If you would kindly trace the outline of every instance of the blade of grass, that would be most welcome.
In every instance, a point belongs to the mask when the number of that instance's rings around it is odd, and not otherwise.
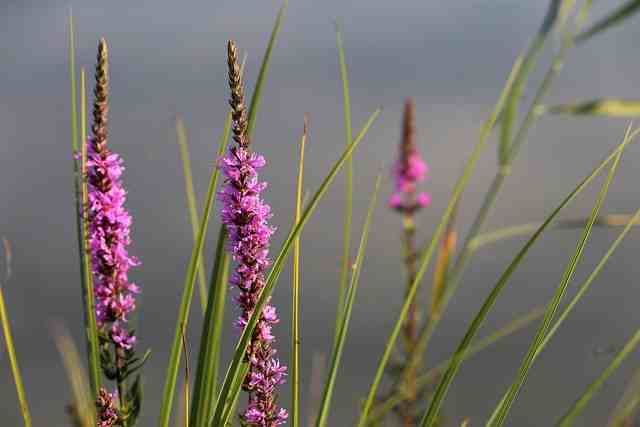
[[[512,132],[503,128],[510,125],[504,121],[515,120],[515,112],[504,115],[499,158],[500,162],[498,170],[484,198],[481,206],[468,232],[460,252],[448,277],[447,287],[444,291],[440,308],[443,313],[460,284],[467,266],[471,259],[472,251],[468,244],[481,232],[491,209],[507,178],[510,174],[512,165],[520,150],[527,140],[527,135],[538,114],[539,106],[562,68],[566,54],[573,45],[570,30],[564,28],[564,36],[560,51],[556,54],[552,62],[535,94],[532,102],[513,140],[509,140]],[[567,15],[573,0],[552,1],[541,29],[527,53],[531,62],[528,67],[532,67],[535,57],[558,18]],[[409,358],[404,375],[414,369],[424,353],[431,337],[438,325],[440,317],[435,317],[424,325],[419,334],[415,348]],[[516,98],[520,97],[523,86],[519,89],[511,90],[507,102],[512,104],[512,108],[517,108]],[[526,70],[519,73],[520,82],[522,86],[530,70]],[[585,2],[580,11],[580,16],[585,16],[589,6]]]
[[[547,112],[555,114],[591,115],[610,117],[636,117],[640,115],[640,101],[636,100],[605,98],[574,103],[558,105],[544,108],[541,112]]]
[[[538,32],[530,44],[524,56],[523,64],[516,77],[513,85],[507,98],[501,120],[502,125],[501,130],[499,148],[499,163],[501,167],[508,165],[511,148],[513,127],[517,120],[517,116],[521,97],[528,80],[529,75],[535,66],[538,57],[543,49],[548,36],[551,31],[554,27],[562,5],[567,0],[551,0],[544,20],[542,25]]]
[[[610,415],[610,419],[607,423],[607,427],[621,427],[625,421],[627,424],[632,421],[628,419],[633,412],[637,404],[634,404],[634,400],[637,400],[640,381],[640,369],[635,368],[627,383],[624,391]]]
[[[346,149],[334,165],[304,210],[300,220],[296,223],[283,243],[274,262],[263,289],[257,302],[256,307],[235,348],[234,356],[226,374],[221,393],[219,395],[211,425],[216,426],[220,425],[221,418],[225,403],[228,399],[231,385],[236,382],[248,344],[263,308],[275,285],[294,240],[300,233],[306,224],[330,185],[341,168],[364,137],[380,112],[378,108],[369,118],[358,135]]]
[[[432,255],[444,232],[449,219],[477,164],[479,157],[487,142],[498,116],[502,110],[506,96],[521,65],[523,59],[519,56],[514,63],[504,88],[494,109],[481,128],[479,140],[473,150],[467,162],[461,175],[455,185],[446,209],[427,249],[422,252],[422,256],[419,263],[420,267],[413,282],[406,293],[404,302],[400,314],[386,343],[383,355],[379,363],[358,421],[358,427],[364,427],[375,398],[382,376],[411,303],[427,270]]]
[[[537,307],[523,315],[519,316],[494,332],[475,343],[469,347],[464,357],[465,360],[496,343],[502,339],[511,335],[523,329],[542,316],[544,312],[544,307]],[[371,423],[378,421],[396,406],[405,400],[406,396],[402,392],[396,392],[380,403],[380,405],[373,410],[369,421]],[[422,390],[426,387],[434,382],[448,367],[451,358],[447,358],[436,365],[424,374],[418,376],[416,380],[416,386],[418,390]]]
[[[185,361],[184,365],[185,369],[184,390],[183,389],[184,395],[183,394],[184,401],[184,425],[185,427],[189,426],[189,397],[190,379],[189,356],[188,347],[186,337],[183,329],[181,336],[183,351],[185,354]]]
[[[205,313],[204,322],[199,345],[198,359],[194,381],[190,422],[192,427],[204,427],[211,415],[212,407],[211,403],[215,398],[217,382],[217,375],[220,356],[220,346],[223,324],[229,266],[230,260],[225,249],[225,233],[224,226],[220,224],[212,272],[211,271],[208,298]],[[231,126],[231,113],[227,113],[222,134],[218,143],[216,158],[220,158],[224,153],[229,139]]]
[[[95,305],[93,278],[89,253],[89,235],[88,212],[84,207],[88,206],[89,201],[88,196],[87,165],[87,112],[86,79],[85,69],[81,67],[80,80],[80,90],[81,144],[80,170],[81,206],[79,214],[82,225],[82,244],[83,256],[81,256],[85,287],[85,304],[86,331],[88,342],[89,372],[90,383],[95,394],[97,397],[101,382],[98,334]]]
[[[96,418],[94,399],[91,398],[91,392],[85,376],[77,349],[68,333],[61,328],[57,327],[55,337],[57,347],[62,357],[64,366],[69,378],[74,399],[74,404],[73,408],[78,419],[82,427],[94,427]]]
[[[353,270],[352,269],[351,281],[346,298],[345,310],[344,314],[341,318],[341,323],[339,327],[338,339],[333,348],[332,360],[330,369],[326,380],[321,402],[320,410],[316,423],[316,427],[326,427],[334,387],[343,352],[355,297],[359,281],[359,277],[364,259],[368,237],[369,229],[376,204],[381,180],[381,174],[379,174],[376,180],[374,189],[367,213]]]
[[[345,165],[345,203],[343,217],[343,243],[341,265],[341,269],[334,335],[334,346],[336,345],[338,337],[341,318],[344,312],[344,307],[350,268],[351,235],[353,208],[353,161],[350,157]],[[342,36],[340,28],[336,22],[336,37],[339,59],[340,74],[342,83],[344,128],[345,136],[345,144],[348,146],[353,140],[351,118],[351,109],[349,83]]]
[[[190,221],[192,229],[193,239],[195,244],[198,232],[199,217],[193,181],[192,171],[189,150],[187,132],[182,118],[176,117],[176,140],[179,146],[183,169],[183,173],[185,182],[185,191]],[[206,284],[206,276],[204,268],[204,263],[201,258],[198,264],[198,278],[200,302],[203,315],[206,310],[207,295]]]
[[[611,153],[581,182],[574,189],[546,219],[517,254],[503,273],[477,313],[455,352],[443,377],[438,386],[428,409],[423,416],[420,426],[432,426],[437,418],[441,406],[448,390],[457,372],[467,350],[484,320],[511,276],[532,246],[564,207],[570,203],[607,165],[617,154],[623,150],[632,139],[622,143]]]
[[[283,17],[289,0],[284,0],[284,1],[278,12],[267,46],[265,53],[263,57],[250,105],[249,111],[247,132],[249,136],[252,136],[255,125],[255,118],[258,111],[262,93],[262,89],[266,80],[273,48],[274,46],[281,27]]]
[[[75,157],[81,153],[78,141],[78,118],[76,64],[75,41],[75,29],[73,16],[70,11],[68,21],[68,49],[69,55],[68,60],[70,87],[71,121],[71,146],[73,166],[73,173],[75,204],[76,229],[78,246],[79,263],[81,267],[80,274],[81,287],[84,310],[84,326],[87,339],[87,354],[89,370],[89,376],[93,397],[97,396],[100,383],[100,372],[98,355],[97,334],[95,319],[95,313],[93,309],[93,290],[89,262],[86,252],[86,235],[84,215],[84,179],[83,174],[85,165],[81,164],[82,160],[78,161]],[[81,107],[83,116],[81,120],[81,134],[84,139],[86,132],[86,99],[83,72],[81,78],[83,79],[81,87],[82,101]]]
[[[640,9],[640,0],[629,0],[629,1],[613,11],[613,12],[596,22],[589,28],[574,38],[578,44],[586,41],[599,33],[620,23],[625,19],[630,17]]]
[[[640,219],[640,209],[638,209],[623,230],[609,248],[598,264],[587,278],[579,287],[578,291],[564,309],[554,324],[544,338],[536,350],[534,362],[558,330],[560,326],[580,300],[586,293],[592,283],[604,267],[619,245],[635,223]],[[507,397],[506,392],[499,405],[503,405]],[[498,416],[495,412],[489,422],[494,422],[493,417]]]
[[[509,389],[505,398],[494,412],[496,421],[488,423],[492,426],[502,426],[511,408],[527,378],[536,356],[550,328],[559,306],[574,275],[589,238],[595,222],[616,172],[622,154],[621,150],[616,156],[594,206],[588,222],[585,227],[575,250],[566,268],[562,278],[548,306],[540,326],[518,371],[517,377]],[[631,129],[629,128],[625,137],[625,143]]]
[[[300,239],[299,237],[294,240],[293,255],[292,282],[292,304],[291,349],[292,354],[291,361],[291,378],[292,394],[291,411],[290,411],[292,427],[299,427],[300,423],[300,357],[300,325],[299,321],[300,293]],[[300,142],[299,163],[296,189],[295,216],[296,224],[300,219],[302,207],[302,200],[305,148],[308,132],[308,118],[305,114],[303,132]]]
[[[13,337],[11,331],[9,317],[7,311],[3,290],[3,284],[0,280],[0,321],[1,323],[12,375],[14,380],[17,395],[24,426],[28,427],[32,426],[31,416],[22,378],[18,364]],[[3,239],[5,251],[5,259],[9,259],[8,253],[10,253],[7,239]],[[8,280],[8,271],[10,270],[9,261],[7,261],[7,273],[5,278]]]
[[[640,342],[640,329],[638,329],[627,342],[622,350],[616,355],[612,361],[594,381],[590,384],[582,395],[567,412],[558,423],[558,427],[568,427],[573,425],[576,419],[586,407],[593,397],[612,373],[616,371],[625,358],[634,350]]]
[[[198,236],[192,250],[186,274],[171,351],[165,381],[160,413],[159,425],[162,427],[168,427],[170,420],[179,366],[182,353],[181,338],[181,331],[185,330],[188,323],[188,317],[193,294],[197,267],[200,260],[209,223],[209,218],[213,208],[219,172],[219,170],[215,165],[211,174],[202,217],[198,229]],[[223,140],[225,144],[229,136]]]
[[[510,238],[521,237],[529,235],[539,227],[541,223],[527,223],[518,225],[501,228],[493,231],[484,233],[479,235],[470,243],[470,247],[475,251],[489,245],[503,241]],[[607,215],[603,215],[596,219],[594,226],[605,227],[613,227],[626,226],[631,221],[632,215],[616,214],[611,214]],[[584,227],[588,219],[577,218],[560,221],[554,228],[561,230],[565,230]],[[633,225],[638,225],[638,221],[633,221]]]

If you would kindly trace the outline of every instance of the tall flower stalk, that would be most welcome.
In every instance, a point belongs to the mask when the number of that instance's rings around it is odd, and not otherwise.
[[[126,193],[120,180],[124,169],[122,159],[108,148],[108,122],[109,68],[107,42],[102,38],[99,43],[95,76],[92,135],[87,142],[87,166],[88,204],[87,208],[88,224],[88,246],[90,253],[94,286],[96,318],[100,336],[101,358],[103,373],[116,384],[116,390],[113,394],[101,389],[97,402],[99,427],[121,426],[126,427],[133,426],[140,409],[140,390],[138,379],[127,390],[126,379],[143,364],[135,356],[134,346],[137,338],[128,325],[128,316],[135,308],[135,295],[139,293],[139,288],[128,279],[129,268],[139,265],[139,261],[128,254],[128,247],[131,243],[130,230],[132,219],[125,207]]]
[[[222,206],[221,217],[228,234],[228,247],[236,266],[230,281],[240,291],[235,300],[242,311],[236,323],[241,329],[246,326],[254,310],[261,291],[265,285],[265,272],[270,263],[268,256],[270,238],[276,229],[268,224],[272,209],[259,196],[267,184],[258,180],[258,170],[266,164],[264,157],[250,150],[247,130],[248,124],[241,73],[236,45],[233,41],[228,41],[228,54],[229,82],[231,92],[232,128],[235,145],[231,146],[227,154],[218,161],[226,180],[219,196]],[[267,302],[263,310],[245,356],[249,369],[242,386],[244,391],[248,393],[248,405],[240,416],[242,423],[249,426],[273,427],[284,423],[288,416],[287,411],[277,405],[277,386],[283,384],[287,368],[279,364],[273,344],[276,338],[272,335],[272,328],[279,320],[274,306]]]
[[[404,259],[407,275],[407,291],[415,279],[417,271],[417,251],[415,239],[416,230],[415,223],[415,213],[430,204],[431,200],[428,192],[417,192],[417,184],[426,179],[428,168],[417,148],[415,137],[415,107],[412,99],[407,99],[404,108],[402,131],[402,136],[398,158],[392,170],[394,181],[394,191],[389,200],[390,206],[403,215],[403,235]],[[418,314],[417,307],[414,300],[410,306],[403,328],[405,355],[410,355],[416,343]],[[415,425],[415,412],[414,403],[416,399],[416,390],[415,375],[411,374],[406,385],[406,391],[409,397],[398,410],[404,426],[409,427]]]

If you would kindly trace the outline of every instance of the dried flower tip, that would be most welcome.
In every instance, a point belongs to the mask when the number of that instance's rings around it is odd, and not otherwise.
[[[247,115],[244,96],[244,90],[242,80],[242,71],[238,56],[237,48],[234,41],[228,40],[228,65],[229,83],[231,94],[229,102],[232,110],[232,121],[233,139],[240,145],[245,147],[249,145],[249,140],[247,134]]]

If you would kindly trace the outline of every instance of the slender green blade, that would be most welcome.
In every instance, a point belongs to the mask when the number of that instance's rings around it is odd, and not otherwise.
[[[428,247],[424,251],[419,263],[420,267],[413,282],[406,293],[404,302],[397,320],[385,346],[384,352],[377,368],[375,375],[359,417],[358,427],[365,426],[386,366],[412,301],[427,270],[430,260],[462,193],[467,185],[499,115],[515,78],[522,63],[522,58],[518,57],[514,63],[504,88],[494,109],[490,116],[482,126],[479,139],[470,156],[461,175],[457,181],[445,211]]]
[[[70,87],[71,128],[71,147],[73,163],[73,173],[75,204],[76,229],[78,245],[79,261],[81,267],[80,278],[84,310],[84,325],[87,341],[87,352],[89,372],[89,378],[93,395],[97,397],[100,381],[100,375],[97,345],[97,333],[95,319],[95,312],[93,308],[93,291],[89,261],[87,254],[86,241],[84,198],[84,164],[75,157],[81,154],[78,138],[78,117],[77,94],[78,81],[76,75],[75,29],[73,16],[70,12],[68,24],[68,60]],[[86,96],[82,95],[82,103],[81,134],[85,139],[86,131]],[[83,81],[81,88],[83,94],[86,88]]]
[[[0,283],[0,323],[1,323],[11,370],[15,385],[21,413],[25,427],[32,427],[31,416],[22,378],[19,367],[12,334],[4,296],[2,280]],[[9,263],[10,253],[8,241],[2,238],[4,246],[4,253],[6,261],[6,278],[8,279],[10,267]]]
[[[595,380],[591,383],[580,397],[561,419],[558,424],[559,427],[568,427],[573,425],[577,418],[582,412],[607,379],[614,373],[624,360],[640,343],[640,329],[638,329],[627,342],[621,351],[616,355],[612,361]]]
[[[559,306],[578,265],[590,236],[593,226],[603,204],[618,166],[622,151],[618,151],[593,208],[589,220],[584,229],[581,237],[577,244],[576,248],[567,265],[562,278],[548,306],[540,326],[518,371],[517,377],[509,389],[505,398],[496,409],[491,417],[493,421],[487,424],[493,426],[501,426],[506,419],[510,409],[518,395],[527,378],[539,348],[548,332]],[[625,134],[625,143],[629,136]]]
[[[86,77],[84,68],[81,68],[80,81],[81,143],[80,169],[81,173],[79,177],[81,190],[81,208],[79,214],[82,224],[82,240],[83,256],[81,256],[85,287],[85,317],[87,320],[86,330],[88,341],[89,373],[90,381],[96,397],[101,383],[101,378],[99,354],[99,344],[95,305],[93,278],[91,267],[91,261],[89,255],[89,235],[88,212],[86,208],[89,202],[88,195],[87,166],[87,114]]]
[[[589,289],[594,280],[599,274],[622,241],[631,229],[634,224],[640,219],[640,210],[639,208],[627,223],[623,230],[612,244],[591,273],[579,287],[578,291],[563,310],[538,347],[534,356],[534,360],[536,359],[556,333],[561,325]],[[500,402],[499,406],[503,405],[506,398],[506,393]]]
[[[334,335],[334,347],[338,339],[339,327],[344,310],[345,299],[350,268],[351,235],[353,208],[353,162],[350,157],[345,165],[345,202],[343,218],[343,247],[341,265],[341,272],[338,297],[338,302],[336,310],[336,319]],[[339,58],[340,73],[342,83],[345,142],[348,147],[353,138],[351,119],[351,107],[348,74],[348,70],[346,64],[342,34],[338,25],[336,23],[336,35]]]
[[[194,187],[188,141],[187,131],[183,119],[177,116],[176,121],[176,140],[179,146],[183,169],[183,173],[185,182],[185,192],[187,200],[187,204],[194,243],[197,237],[199,220],[198,210]],[[206,281],[206,276],[204,268],[204,263],[201,258],[198,264],[198,276],[199,292],[201,308],[203,313],[206,311],[207,298]]]
[[[210,179],[208,188],[202,217],[198,229],[198,235],[192,250],[189,263],[187,269],[173,340],[165,381],[160,413],[159,426],[164,427],[169,426],[181,356],[182,356],[181,331],[186,330],[193,293],[196,276],[197,267],[200,260],[209,223],[209,218],[213,208],[219,173],[219,169],[214,166]]]
[[[190,422],[190,427],[204,427],[211,416],[212,408],[211,402],[215,400],[218,367],[220,356],[220,345],[222,333],[228,276],[230,260],[225,247],[226,238],[224,226],[220,225],[214,260],[213,268],[210,278],[210,287],[205,313],[204,323],[200,340],[197,366],[194,381]],[[227,113],[223,132],[218,145],[217,157],[223,156],[229,139],[231,124],[231,114]]]
[[[257,302],[255,309],[236,346],[233,359],[227,371],[221,392],[218,399],[214,416],[210,425],[219,426],[222,418],[225,402],[230,399],[231,385],[236,382],[241,370],[242,362],[248,345],[262,310],[274,287],[295,239],[300,233],[306,224],[330,185],[341,168],[364,137],[380,112],[378,108],[369,118],[360,132],[336,162],[303,212],[301,218],[292,229],[283,244],[274,262],[263,289]]]
[[[517,317],[476,343],[473,343],[468,349],[464,357],[465,360],[471,357],[507,337],[523,329],[542,316],[544,312],[543,307],[537,307],[522,315]],[[406,394],[397,391],[382,402],[372,411],[369,421],[372,424],[378,421],[399,404],[406,399]],[[448,367],[451,358],[447,358],[436,365],[424,374],[418,376],[416,380],[416,386],[419,391],[424,389],[435,381]]]
[[[65,370],[70,380],[75,413],[75,417],[80,427],[92,427],[96,425],[95,401],[92,396],[78,352],[77,348],[72,339],[66,331],[60,328],[55,328],[57,332],[55,337],[56,345],[62,357]]]
[[[444,375],[439,383],[428,409],[423,416],[420,426],[433,426],[435,422],[447,392],[457,372],[472,341],[497,298],[506,285],[511,276],[532,246],[564,207],[570,203],[607,165],[614,157],[626,147],[628,141],[622,143],[599,164],[560,204],[546,219],[526,243],[506,269],[486,299],[470,325],[455,352]]]
[[[623,21],[631,16],[640,10],[640,0],[629,0],[611,13],[598,21],[585,31],[576,36],[576,42],[584,42],[603,31],[621,23]]]
[[[610,98],[597,99],[576,103],[553,106],[547,108],[544,110],[554,114],[591,115],[610,117],[635,117],[640,116],[640,100],[634,100],[616,99]]]
[[[299,427],[300,423],[300,318],[300,265],[301,261],[300,256],[300,239],[299,237],[294,240],[293,255],[292,282],[292,295],[291,356],[290,370],[291,374],[292,400],[290,414],[292,427]],[[295,220],[296,224],[300,220],[302,208],[302,201],[305,147],[308,134],[308,119],[306,115],[304,121],[303,133],[300,141],[298,174],[297,179],[295,205]]]
[[[281,28],[283,18],[289,0],[285,0],[279,10],[269,39],[265,53],[262,60],[259,72],[250,105],[249,112],[247,134],[252,136],[255,125],[255,118],[258,111],[263,88],[269,68],[272,51],[275,45],[276,40]]]
[[[542,51],[549,34],[554,27],[561,13],[562,5],[568,0],[551,0],[547,12],[546,16],[540,29],[529,46],[525,54],[522,65],[509,92],[501,119],[501,130],[499,147],[499,160],[500,166],[506,166],[510,161],[510,155],[512,140],[513,128],[517,120],[519,104],[530,73],[534,69],[538,56]]]
[[[319,413],[316,423],[316,427],[322,427],[326,426],[334,387],[343,352],[344,346],[351,317],[352,310],[359,281],[359,277],[364,259],[370,226],[378,195],[381,179],[381,174],[379,174],[376,180],[373,194],[368,209],[352,274],[348,292],[346,296],[345,312],[341,319],[341,323],[339,329],[338,339],[333,349],[331,366],[326,380],[321,402]]]

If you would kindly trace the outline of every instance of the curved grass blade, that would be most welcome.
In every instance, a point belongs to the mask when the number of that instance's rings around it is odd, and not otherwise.
[[[358,421],[357,426],[361,427],[365,426],[386,366],[412,301],[427,270],[432,255],[445,230],[447,224],[474,170],[480,155],[486,144],[499,114],[502,110],[507,95],[522,63],[522,58],[518,57],[514,63],[504,88],[493,111],[481,128],[479,140],[473,150],[454,188],[446,209],[427,249],[422,252],[423,254],[420,260],[420,267],[413,282],[406,293],[405,298],[400,314],[386,343],[383,355],[379,363]]]
[[[199,219],[198,211],[193,181],[192,171],[189,150],[187,132],[182,118],[177,117],[175,125],[176,127],[176,140],[179,146],[183,169],[183,173],[185,182],[185,191],[192,230],[194,245],[197,238]],[[206,277],[202,255],[198,265],[198,278],[200,302],[203,315],[206,310],[207,295],[206,284]]]
[[[484,320],[511,276],[532,246],[564,207],[570,203],[609,163],[617,154],[623,150],[631,140],[622,143],[611,153],[585,178],[574,189],[546,219],[517,254],[502,275],[482,305],[457,348],[442,379],[439,384],[429,406],[422,419],[420,426],[433,426],[437,418],[438,414],[447,392],[457,372],[472,341]]]
[[[620,23],[640,10],[640,0],[630,0],[623,5],[615,10],[610,14],[598,21],[589,28],[575,37],[576,42],[580,43],[586,41],[599,33]]]
[[[612,244],[600,261],[588,277],[579,287],[578,291],[564,309],[554,324],[544,338],[536,350],[534,357],[534,361],[539,355],[553,337],[561,325],[588,290],[591,284],[602,270],[621,242],[631,229],[631,228],[640,218],[640,210],[639,208],[627,223],[623,230]],[[498,406],[502,406],[507,397],[506,392]],[[494,417],[498,414],[494,413],[488,424],[494,421]]]
[[[210,278],[210,288],[205,313],[204,323],[200,340],[197,366],[194,381],[190,422],[191,427],[204,427],[211,414],[211,402],[214,400],[220,352],[220,343],[222,331],[229,265],[229,259],[225,250],[225,235],[224,226],[221,225],[219,230],[213,268]],[[216,158],[222,156],[225,151],[229,138],[231,126],[231,113],[227,113],[223,130],[218,145]]]
[[[229,398],[231,385],[236,382],[239,377],[243,358],[253,332],[263,308],[274,287],[295,239],[300,233],[306,224],[330,185],[341,168],[364,137],[380,112],[378,108],[369,118],[358,135],[346,149],[334,165],[304,210],[300,219],[292,229],[284,242],[274,262],[263,289],[257,302],[256,307],[236,346],[233,359],[227,371],[221,392],[218,399],[214,416],[210,425],[217,426],[221,425],[224,406],[227,400],[234,400]]]
[[[341,263],[341,273],[340,277],[334,336],[334,346],[336,345],[339,333],[339,327],[344,310],[345,301],[350,268],[351,236],[353,209],[353,159],[349,158],[345,166],[345,202],[343,218],[343,247]],[[345,58],[344,48],[342,34],[336,22],[336,39],[339,57],[340,74],[342,83],[345,142],[348,147],[352,140],[351,106],[348,73]]]
[[[192,250],[190,260],[187,269],[178,315],[165,381],[160,413],[159,426],[164,427],[169,427],[179,366],[182,353],[181,338],[181,331],[186,330],[195,281],[197,266],[200,260],[208,227],[210,214],[213,208],[219,172],[218,168],[214,166],[209,183],[203,213],[198,230],[198,235]],[[221,145],[227,144],[228,136],[228,129],[224,129],[227,136],[222,139]],[[219,147],[219,150],[224,150],[224,147]]]
[[[292,282],[292,309],[291,342],[291,376],[292,394],[291,411],[290,411],[292,427],[299,427],[300,421],[300,324],[299,320],[300,294],[300,238],[298,237],[294,240],[293,255]],[[308,134],[308,118],[305,114],[303,132],[300,143],[299,164],[296,189],[295,218],[296,223],[300,220],[302,205],[303,177],[304,173],[304,161],[305,147]]]
[[[565,3],[570,3],[574,0],[551,0],[543,23],[538,32],[530,44],[524,56],[522,65],[509,92],[501,119],[501,130],[498,155],[500,167],[507,166],[510,162],[510,155],[513,136],[513,128],[517,120],[519,106],[520,100],[528,79],[529,75],[535,66],[538,57],[543,49],[548,36],[551,31],[554,27],[558,18],[561,14],[561,6]]]
[[[253,93],[249,110],[247,134],[252,136],[255,125],[255,118],[258,111],[262,93],[262,89],[266,80],[266,76],[268,71],[273,48],[274,46],[281,27],[283,17],[289,0],[285,0],[279,10],[269,39],[265,53],[263,57]]]
[[[559,306],[578,265],[590,236],[595,221],[603,204],[618,166],[623,151],[619,151],[615,158],[593,208],[589,220],[584,229],[575,251],[567,265],[560,283],[556,289],[552,299],[547,308],[542,322],[521,364],[516,378],[503,400],[495,410],[488,425],[495,426],[502,426],[513,404],[526,380],[538,352],[548,332]],[[628,128],[623,144],[627,144],[630,128]]]
[[[583,394],[574,404],[562,418],[558,423],[558,427],[569,427],[573,425],[576,419],[586,407],[595,394],[609,377],[620,365],[624,360],[637,346],[640,342],[640,330],[639,328],[627,342],[624,347],[615,357],[609,365],[605,369],[588,387]]]
[[[636,100],[632,100],[605,98],[603,99],[596,99],[578,103],[553,106],[546,108],[545,111],[555,114],[590,115],[604,116],[609,117],[635,117],[640,116],[640,101]]]
[[[379,174],[376,180],[373,194],[368,209],[352,274],[348,292],[346,296],[345,307],[339,328],[338,339],[333,349],[331,366],[326,381],[322,397],[320,409],[316,422],[316,427],[326,427],[334,387],[343,352],[355,297],[359,281],[359,277],[364,259],[368,237],[369,229],[376,204],[381,180],[381,174]]]
[[[479,235],[470,242],[470,247],[475,251],[489,245],[503,241],[507,239],[527,236],[534,232],[540,225],[540,223],[526,223],[502,228],[488,232]],[[631,220],[631,225],[639,225],[638,221],[631,218],[636,215],[616,214],[603,215],[597,218],[593,226],[600,227],[614,227],[627,226]],[[554,228],[561,230],[566,230],[584,226],[589,219],[573,219],[561,220]]]
[[[511,335],[523,329],[542,316],[544,312],[544,307],[537,307],[509,322],[504,326],[470,346],[465,354],[464,361],[496,343],[502,339]],[[381,420],[386,414],[399,404],[403,402],[406,398],[405,394],[400,392],[396,392],[390,396],[374,408],[369,419],[369,423],[374,423]],[[419,391],[431,384],[447,369],[451,358],[448,358],[436,365],[424,374],[418,376],[416,380],[416,387]]]
[[[12,374],[14,381],[23,422],[25,427],[31,427],[32,425],[30,412],[22,379],[19,367],[9,321],[3,290],[3,284],[0,280],[0,319],[4,336]],[[4,250],[6,262],[6,279],[8,279],[10,267],[9,260],[8,262],[10,251],[8,241],[3,238]]]
[[[68,333],[61,328],[56,328],[55,340],[58,350],[62,357],[64,366],[69,378],[74,399],[73,407],[75,416],[81,427],[91,427],[95,426],[96,422],[95,406],[90,389],[85,376],[77,349]]]

